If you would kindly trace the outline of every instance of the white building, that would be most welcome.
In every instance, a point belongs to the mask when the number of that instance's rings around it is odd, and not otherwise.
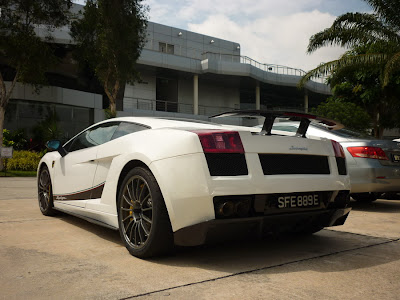
[[[309,82],[304,90],[298,90],[296,86],[304,72],[293,68],[276,65],[263,64],[242,55],[238,43],[196,33],[160,24],[149,22],[147,30],[148,40],[138,61],[138,67],[142,77],[142,83],[127,84],[121,93],[117,102],[118,116],[136,115],[171,116],[178,117],[206,119],[211,115],[234,109],[285,109],[308,111],[308,107],[316,106],[330,95],[330,87],[321,82]],[[17,85],[7,110],[5,128],[13,130],[19,128],[32,128],[38,121],[46,119],[52,112],[56,113],[59,123],[66,137],[70,137],[85,127],[104,118],[104,110],[108,105],[108,99],[95,79],[88,73],[82,74],[72,60],[68,48],[71,43],[67,27],[55,31],[55,41],[67,52],[62,65],[49,74],[49,86],[42,89],[39,95],[35,94],[30,86]],[[82,6],[74,5],[73,10],[78,11]]]

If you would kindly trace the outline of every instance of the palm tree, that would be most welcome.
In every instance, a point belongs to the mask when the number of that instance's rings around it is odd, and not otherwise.
[[[388,108],[393,102],[393,83],[394,74],[400,71],[400,1],[394,0],[363,0],[373,7],[373,13],[347,13],[338,17],[330,27],[312,36],[306,52],[311,53],[324,46],[337,45],[351,49],[338,59],[321,65],[306,73],[299,82],[299,87],[303,87],[311,78],[329,75],[332,87],[344,79],[347,74],[361,70],[365,73],[369,70],[379,71],[375,82],[380,84],[382,90],[373,102],[369,104],[370,109],[366,109],[371,116],[375,134],[378,138],[383,134],[383,128],[393,127],[385,124],[383,118]]]
[[[379,45],[379,48],[384,51],[351,56],[345,55],[338,59],[330,62],[321,64],[316,68],[306,73],[300,81],[299,86],[302,87],[310,79],[323,75],[328,75],[333,71],[343,67],[358,65],[380,65],[384,62],[382,86],[386,86],[389,82],[391,75],[400,69],[400,1],[394,0],[363,0],[373,7],[374,13],[347,13],[338,17],[330,27],[312,36],[308,46],[307,52],[311,53],[322,47],[332,45],[338,45],[343,47],[354,48],[361,45]]]

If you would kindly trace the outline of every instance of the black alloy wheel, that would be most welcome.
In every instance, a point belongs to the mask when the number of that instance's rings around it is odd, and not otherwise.
[[[51,216],[55,214],[55,211],[53,207],[53,195],[51,179],[49,171],[46,165],[40,169],[38,177],[38,198],[40,211],[41,211],[43,215],[47,216]]]
[[[166,207],[159,187],[152,173],[148,170],[140,167],[136,167],[127,174],[120,188],[118,200],[118,213],[119,229],[121,237],[126,247],[132,255],[142,258],[163,254],[170,251],[173,245],[173,240],[172,231]]]

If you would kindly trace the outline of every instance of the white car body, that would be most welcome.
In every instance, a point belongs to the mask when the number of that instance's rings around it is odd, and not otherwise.
[[[335,152],[331,141],[326,139],[316,140],[296,137],[278,136],[262,136],[251,132],[255,128],[143,117],[125,117],[101,122],[88,128],[111,122],[135,123],[148,128],[111,140],[99,145],[70,152],[63,157],[56,151],[47,153],[39,163],[38,172],[45,166],[48,168],[53,186],[53,200],[55,209],[81,217],[95,223],[115,229],[119,228],[117,203],[118,189],[126,169],[138,164],[148,169],[154,176],[160,188],[168,213],[176,244],[196,245],[205,242],[205,237],[201,235],[188,240],[185,229],[193,228],[200,224],[205,224],[216,219],[216,211],[213,201],[214,197],[225,196],[255,195],[302,193],[321,191],[330,191],[329,203],[333,203],[339,191],[350,191],[349,175],[339,175],[336,161]],[[243,144],[245,160],[249,174],[230,176],[211,176],[203,148],[198,135],[194,130],[212,130],[237,131]],[[294,174],[264,175],[259,156],[260,153],[317,156],[326,157],[329,164],[329,174]],[[347,216],[349,209],[344,206],[340,216]],[[86,131],[83,131],[66,144],[73,140]]]

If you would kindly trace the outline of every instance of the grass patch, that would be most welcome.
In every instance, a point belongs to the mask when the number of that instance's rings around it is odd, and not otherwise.
[[[36,177],[36,171],[23,171],[7,170],[5,174],[4,170],[0,172],[0,177]]]

